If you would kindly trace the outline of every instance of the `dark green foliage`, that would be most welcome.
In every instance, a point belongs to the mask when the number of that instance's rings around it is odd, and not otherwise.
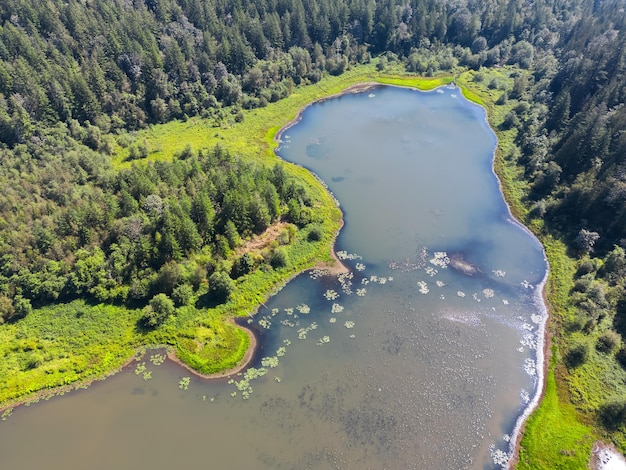
[[[234,283],[227,273],[219,271],[214,273],[210,276],[208,281],[209,285],[209,295],[214,302],[223,303],[227,301],[234,289]]]
[[[255,261],[250,253],[245,253],[234,261],[231,272],[232,279],[236,279],[244,275],[250,273],[254,269],[255,265]]]
[[[174,289],[171,296],[177,307],[192,305],[191,304],[193,297],[194,291],[192,286],[186,283],[180,285]]]
[[[320,241],[323,235],[321,229],[318,227],[312,227],[307,236],[307,239],[312,242]]]
[[[581,342],[577,342],[570,345],[570,346],[565,357],[565,362],[568,367],[571,368],[579,367],[587,361],[589,354],[589,349],[586,344]]]
[[[626,369],[626,346],[622,346],[616,354],[616,359],[621,366],[622,368]]]
[[[167,319],[171,315],[175,314],[175,309],[174,302],[166,295],[161,293],[154,296],[149,303],[144,309],[143,314],[140,320],[141,325],[145,328],[152,329],[162,325]]]
[[[277,248],[272,254],[270,260],[271,265],[274,269],[278,269],[287,266],[288,260],[287,254],[284,248]]]
[[[602,425],[608,429],[613,430],[623,425],[626,421],[626,401],[622,398],[616,398],[602,404],[599,409],[598,416]]]
[[[617,333],[613,331],[609,330],[599,336],[596,345],[596,349],[601,352],[606,353],[611,353],[614,349],[620,345],[621,341],[621,336]]]

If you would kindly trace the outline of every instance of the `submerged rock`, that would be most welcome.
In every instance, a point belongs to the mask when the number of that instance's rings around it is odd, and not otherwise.
[[[474,276],[480,273],[480,271],[478,267],[466,261],[461,253],[454,253],[449,256],[449,266],[454,269],[468,276]]]

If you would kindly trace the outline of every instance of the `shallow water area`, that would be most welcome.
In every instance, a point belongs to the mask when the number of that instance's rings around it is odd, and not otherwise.
[[[302,469],[379,469],[500,468],[506,461],[517,420],[537,392],[538,352],[545,313],[539,293],[547,268],[540,244],[510,217],[491,167],[496,138],[486,124],[484,110],[462,98],[460,91],[452,86],[428,93],[381,86],[365,92],[347,95],[307,107],[298,123],[282,132],[281,157],[310,168],[326,182],[342,205],[346,223],[336,245],[351,273],[339,279],[312,272],[301,274],[261,308],[250,326],[259,332],[261,352],[252,369],[229,380],[202,381],[170,362],[155,366],[148,355],[119,375],[84,390],[26,408],[20,406],[0,428],[0,464],[1,468],[85,468],[153,468],[208,464],[217,468]],[[473,268],[471,276],[455,268],[462,263]],[[34,442],[41,451],[30,451]]]

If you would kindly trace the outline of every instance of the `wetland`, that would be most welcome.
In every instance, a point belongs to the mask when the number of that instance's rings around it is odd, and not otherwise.
[[[314,171],[340,202],[345,222],[336,244],[337,254],[350,271],[334,277],[317,270],[302,273],[259,309],[247,326],[256,332],[258,353],[248,370],[228,378],[206,381],[151,351],[112,378],[70,394],[16,410],[0,426],[0,463],[7,468],[85,468],[152,468],[206,464],[208,458],[215,467],[272,469],[453,468],[487,469],[505,467],[522,418],[537,399],[542,378],[543,336],[546,312],[540,293],[548,270],[541,244],[511,216],[492,168],[496,138],[486,122],[484,109],[464,99],[460,90],[452,85],[428,92],[380,86],[317,103],[305,109],[298,121],[280,133],[279,156]],[[38,452],[31,451],[33,441],[38,443]]]

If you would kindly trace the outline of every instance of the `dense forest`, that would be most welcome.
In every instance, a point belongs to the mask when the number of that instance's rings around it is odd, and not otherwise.
[[[306,186],[286,176],[280,164],[268,169],[218,148],[180,153],[172,162],[145,162],[150,150],[128,136],[153,124],[201,116],[217,127],[244,119],[242,110],[260,108],[290,95],[297,86],[319,82],[326,74],[337,75],[374,58],[380,71],[392,66],[425,76],[474,69],[476,82],[482,80],[481,67],[517,66],[513,88],[507,91],[494,78],[487,87],[502,91],[498,104],[513,104],[501,129],[517,129],[516,150],[504,157],[524,169],[526,214],[518,214],[543,233],[564,242],[575,265],[564,318],[557,326],[562,334],[560,372],[574,404],[623,444],[626,415],[623,385],[626,351],[621,339],[626,333],[626,94],[626,18],[624,1],[558,0],[458,0],[74,0],[64,1],[4,0],[0,6],[0,320],[17,323],[35,307],[77,298],[146,308],[144,327],[157,327],[173,302],[183,306],[196,292],[204,292],[208,303],[227,297],[235,279],[255,269],[279,267],[287,262],[280,249],[263,259],[233,259],[233,251],[243,238],[258,234],[280,219],[308,229],[312,240],[321,237]],[[599,370],[613,377],[600,392],[580,385]],[[132,167],[115,168],[110,157],[119,148],[127,148]]]

